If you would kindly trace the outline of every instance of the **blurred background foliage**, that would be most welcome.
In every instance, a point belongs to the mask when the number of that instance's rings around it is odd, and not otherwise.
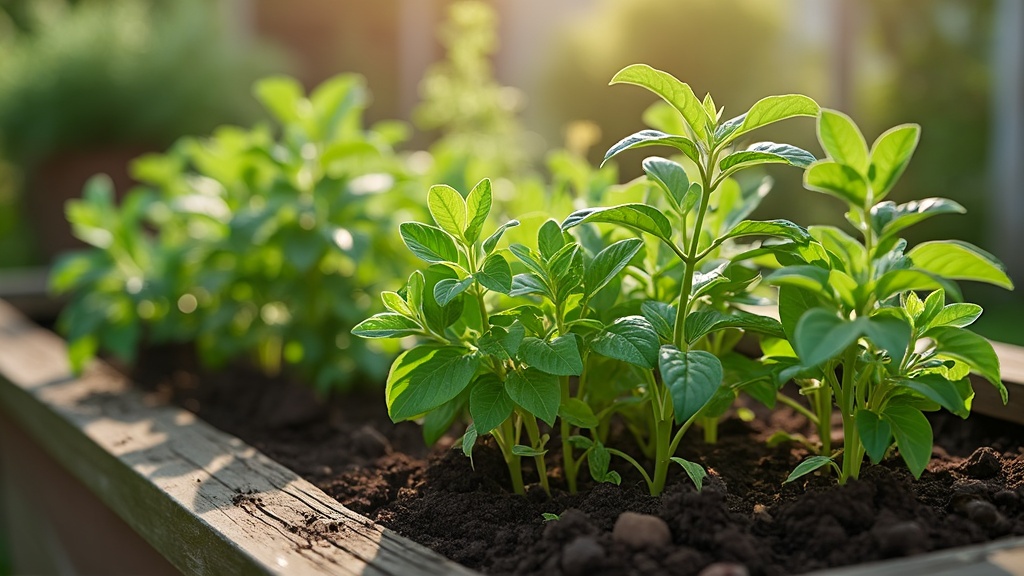
[[[43,262],[32,250],[34,231],[20,211],[40,191],[33,189],[37,169],[61,171],[45,161],[62,151],[122,146],[137,152],[162,150],[181,135],[207,136],[218,124],[250,125],[264,117],[248,92],[253,79],[271,71],[288,70],[307,90],[339,72],[357,72],[367,80],[366,121],[370,125],[387,118],[409,119],[415,129],[394,138],[404,192],[418,198],[430,183],[445,182],[465,192],[482,176],[494,178],[500,216],[524,216],[525,225],[513,233],[528,238],[548,209],[557,218],[571,211],[574,198],[598,198],[637,175],[644,150],[624,154],[617,166],[596,167],[607,146],[633,131],[652,99],[640,89],[606,85],[616,70],[640,61],[668,71],[692,85],[699,95],[712,91],[729,117],[767,94],[800,92],[851,114],[872,138],[896,122],[918,122],[924,127],[921,145],[893,200],[945,195],[967,206],[969,215],[937,219],[917,229],[910,241],[955,236],[1000,253],[992,238],[992,181],[996,32],[1000,0],[778,0],[770,3],[756,0],[478,0],[382,0],[371,3],[358,0],[0,0],[0,195],[0,266],[21,266]],[[770,171],[777,183],[756,216],[842,224],[828,201],[805,192],[795,171]],[[1023,294],[989,294],[967,286],[968,297],[987,305],[980,329],[1004,340],[1020,340],[1014,321],[1024,313]],[[762,137],[790,142],[819,153],[811,120],[783,124]],[[401,125],[391,124],[383,132],[397,135]],[[114,177],[118,193],[130,187]]]

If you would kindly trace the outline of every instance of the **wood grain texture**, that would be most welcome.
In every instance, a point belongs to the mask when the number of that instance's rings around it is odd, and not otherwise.
[[[182,572],[190,574],[331,574],[404,575],[475,574],[347,509],[308,482],[232,436],[219,431],[178,408],[164,406],[136,390],[114,370],[98,362],[80,377],[74,377],[67,366],[65,342],[26,320],[9,305],[0,300],[0,417],[14,421]]]

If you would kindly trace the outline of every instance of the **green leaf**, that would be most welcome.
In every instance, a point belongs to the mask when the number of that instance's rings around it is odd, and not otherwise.
[[[762,99],[755,103],[743,117],[742,123],[726,140],[731,141],[748,132],[775,122],[790,118],[802,116],[817,116],[819,112],[819,105],[807,96],[791,94],[785,95],[770,96]]]
[[[416,311],[398,293],[390,291],[383,291],[381,294],[382,301],[385,307],[394,312],[401,315],[412,319],[416,318]]]
[[[489,290],[505,294],[509,294],[512,288],[512,275],[510,266],[505,258],[501,255],[496,253],[491,253],[485,260],[481,269],[474,276],[479,283]]]
[[[386,395],[389,415],[394,422],[408,420],[434,409],[451,400],[464,390],[472,379],[479,364],[479,357],[460,347],[421,345],[407,351],[398,357],[392,366],[387,380]]]
[[[745,150],[732,153],[722,159],[719,164],[721,171],[727,174],[758,165],[780,163],[803,168],[808,166],[817,159],[808,152],[792,145],[769,142],[759,142],[750,146]]]
[[[881,418],[871,410],[857,409],[855,419],[857,427],[857,432],[866,451],[872,462],[876,464],[881,461],[892,442],[892,430],[888,421]]]
[[[511,415],[514,409],[514,405],[512,400],[505,391],[505,385],[495,374],[485,374],[476,380],[470,392],[469,409],[475,427],[478,433],[486,434],[498,427]]]
[[[425,276],[422,271],[416,270],[410,276],[406,288],[406,293],[407,301],[410,307],[419,314],[424,310],[424,301],[423,296],[425,288]]]
[[[462,237],[467,218],[467,207],[465,201],[458,191],[451,187],[443,184],[430,186],[427,199],[428,208],[433,219],[440,228],[457,238]]]
[[[695,162],[700,162],[699,150],[692,140],[683,136],[669,134],[656,130],[643,130],[624,138],[611,147],[605,154],[602,165],[621,152],[636,148],[661,145],[675,148]]]
[[[587,429],[595,428],[599,425],[599,421],[588,404],[580,399],[574,398],[569,398],[560,407],[558,411],[559,416],[571,425]]]
[[[928,328],[943,326],[949,326],[963,328],[972,324],[981,314],[983,310],[981,306],[970,303],[955,303],[943,307],[928,324]]]
[[[423,420],[422,430],[424,441],[427,446],[432,446],[449,430],[456,419],[462,413],[465,403],[464,398],[456,397],[456,398],[444,404],[438,408],[427,413]]]
[[[840,229],[832,226],[812,226],[807,231],[830,253],[840,261],[842,270],[852,277],[857,278],[866,276],[864,268],[867,258],[866,248],[859,242]]]
[[[690,314],[685,321],[685,337],[688,343],[692,344],[708,334],[726,328],[737,328],[780,338],[784,338],[785,334],[779,321],[769,317],[754,314],[738,310],[730,313],[725,313],[712,309],[704,309]]]
[[[812,239],[807,230],[796,224],[786,220],[756,221],[744,220],[737,224],[723,236],[715,241],[720,242],[726,239],[748,236],[769,236],[785,238],[800,243],[807,243]]]
[[[450,236],[440,229],[419,223],[413,222],[405,222],[400,225],[400,233],[406,246],[419,258],[431,263],[454,262],[458,261],[458,252],[454,242]]]
[[[722,274],[729,263],[723,263],[716,268],[706,273],[698,272],[694,272],[690,294],[690,299],[695,299],[705,294],[715,286],[724,283],[729,282],[729,279]]]
[[[365,338],[399,338],[422,333],[422,328],[417,322],[397,313],[379,313],[361,322],[352,329],[352,334]]]
[[[284,76],[267,77],[257,82],[254,88],[254,94],[264,107],[283,125],[290,125],[300,120],[299,110],[301,101],[305,100],[303,88],[295,79]]]
[[[513,371],[508,374],[505,384],[505,391],[511,399],[525,410],[550,425],[554,425],[561,399],[561,391],[558,378],[533,368],[528,368],[522,371]]]
[[[793,341],[797,323],[804,313],[821,305],[820,301],[815,292],[792,286],[783,286],[779,289],[778,304],[780,320],[787,339]]]
[[[1013,290],[1013,283],[1006,274],[1002,266],[993,256],[966,242],[950,240],[925,242],[914,247],[907,255],[912,261],[915,268],[946,278],[956,280],[973,280],[989,283],[1009,290]]]
[[[560,520],[560,516],[558,514],[550,513],[542,513],[543,522],[547,522]]]
[[[1004,405],[1007,401],[1007,391],[1000,378],[1000,362],[990,342],[986,339],[966,329],[943,326],[929,329],[924,335],[934,340],[936,346],[935,352],[940,356],[954,359],[964,363],[971,367],[972,371],[977,373],[998,388]]]
[[[641,316],[628,316],[617,319],[605,328],[591,343],[591,350],[603,356],[622,361],[644,368],[652,369],[657,366],[660,343],[659,336],[649,321]]]
[[[554,301],[555,296],[541,278],[532,273],[516,274],[512,280],[512,286],[509,295],[513,297],[534,294],[543,295]]]
[[[874,142],[870,155],[871,162],[868,174],[874,194],[874,201],[880,201],[888,194],[909,163],[918,143],[920,135],[920,127],[915,124],[904,124],[890,129],[885,132]]]
[[[683,468],[687,475],[696,487],[698,492],[702,491],[703,483],[704,479],[708,476],[706,470],[699,464],[684,459],[680,457],[670,457],[671,461],[677,463]]]
[[[574,335],[569,334],[556,338],[550,342],[534,337],[527,337],[523,339],[518,354],[519,359],[532,367],[552,375],[563,376],[578,375],[582,373],[583,365],[579,349]]]
[[[475,243],[479,237],[483,227],[490,212],[492,205],[492,190],[490,180],[485,178],[478,182],[469,195],[467,199],[467,208],[468,222],[465,229],[464,236],[469,245]]]
[[[545,455],[547,451],[523,445],[514,445],[511,450],[513,455],[524,457],[536,457]]]
[[[544,261],[550,261],[553,255],[563,248],[566,242],[561,229],[556,221],[549,219],[543,223],[538,232],[538,247],[541,255]]]
[[[826,295],[831,291],[827,289],[829,285],[829,270],[813,265],[793,265],[779,269],[765,277],[766,282],[773,285],[795,287],[818,293],[824,291]]]
[[[882,411],[882,417],[890,424],[896,443],[901,455],[915,477],[919,478],[930,460],[933,446],[933,438],[931,426],[927,419],[920,410],[908,406],[896,405],[889,405]]]
[[[866,141],[859,129],[850,117],[841,112],[822,108],[817,125],[818,139],[830,159],[851,167],[861,174],[867,175],[869,164],[869,153]]]
[[[702,140],[708,140],[707,125],[716,123],[708,115],[701,103],[687,84],[681,82],[669,73],[658,70],[643,64],[634,64],[622,69],[613,78],[609,84],[626,83],[641,86],[655,93],[676,109],[683,117],[695,135]]]
[[[911,344],[912,328],[906,321],[895,316],[887,315],[877,315],[869,317],[863,325],[863,332],[872,342],[875,346],[887,352],[894,363],[901,363]]]
[[[804,172],[804,186],[810,190],[831,195],[858,207],[863,207],[867,201],[867,184],[862,176],[852,167],[824,159],[813,164]]]
[[[616,242],[600,251],[585,269],[584,278],[585,294],[589,296],[595,295],[623,270],[644,246],[643,240],[631,238]]]
[[[547,277],[547,270],[541,262],[540,256],[524,245],[515,243],[509,246],[509,251],[530,270],[541,278]]]
[[[561,229],[566,230],[584,223],[607,223],[620,225],[641,232],[651,234],[666,242],[671,243],[672,227],[667,218],[656,208],[642,204],[624,204],[619,206],[600,208],[588,208],[576,211],[571,214],[562,222]]]
[[[901,380],[900,384],[915,391],[926,398],[935,402],[951,413],[966,419],[970,414],[974,392],[968,379],[953,382],[938,374],[926,373],[910,379]]]
[[[957,213],[962,214],[967,211],[959,203],[943,198],[927,198],[921,200],[917,200],[898,205],[890,201],[885,201],[872,206],[870,214],[871,226],[881,238],[891,236],[910,226],[939,214]]]
[[[671,345],[661,346],[659,357],[659,367],[663,380],[669,389],[675,410],[675,419],[677,424],[682,424],[698,413],[711,399],[721,384],[724,371],[721,363],[717,357],[705,351],[692,351],[684,352]]]
[[[95,335],[90,334],[70,340],[68,344],[68,360],[73,374],[77,375],[81,375],[83,371],[96,356],[99,346],[99,341]]]
[[[826,466],[831,465],[839,474],[839,469],[829,456],[811,456],[800,463],[791,473],[783,483],[788,483]]]
[[[450,278],[441,279],[434,285],[433,294],[435,300],[439,306],[444,307],[467,289],[473,282],[473,277],[468,277],[462,280]]]
[[[917,270],[898,269],[889,271],[882,275],[875,283],[874,294],[879,300],[884,300],[894,295],[910,290],[933,290],[948,287],[931,274]]]
[[[669,304],[655,301],[646,301],[641,304],[641,313],[648,321],[663,340],[672,340],[677,312],[675,307]]]
[[[506,230],[519,226],[521,224],[518,220],[513,219],[502,225],[483,242],[482,246],[485,253],[491,253]]]
[[[619,484],[622,480],[616,472],[607,470],[610,465],[611,457],[610,453],[601,442],[594,442],[592,447],[588,453],[588,467],[591,477],[595,482]]]
[[[658,157],[645,158],[642,164],[643,169],[650,179],[657,183],[663,190],[666,198],[677,213],[684,214],[682,207],[686,196],[690,188],[689,178],[684,168],[676,162]]]
[[[864,329],[864,322],[843,320],[830,311],[820,308],[814,308],[805,313],[800,319],[795,328],[793,346],[805,366],[816,366],[837,356],[860,337]]]
[[[473,423],[471,423],[467,428],[462,440],[462,450],[465,456],[469,457],[471,460],[471,466],[473,465],[472,460],[472,451],[478,437],[478,434]]]
[[[525,335],[525,328],[521,322],[515,321],[506,328],[499,326],[493,326],[478,340],[477,345],[482,352],[506,361],[516,357],[518,350]]]

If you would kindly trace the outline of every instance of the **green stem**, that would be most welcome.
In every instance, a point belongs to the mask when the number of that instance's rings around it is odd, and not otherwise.
[[[605,448],[611,454],[619,457],[627,461],[637,469],[644,479],[648,486],[651,493],[653,494],[654,490],[654,485],[651,478],[643,467],[631,456],[617,449],[611,448]]]
[[[514,493],[522,495],[525,494],[525,490],[521,468],[520,457],[512,453],[512,447],[515,443],[513,438],[515,434],[512,421],[512,417],[508,417],[500,426],[500,434],[495,434],[495,438],[500,448],[510,474],[510,478]]]
[[[814,424],[817,425],[819,422],[819,418],[816,414],[805,407],[796,400],[778,391],[776,398],[778,402],[787,406],[804,416]]]
[[[528,414],[524,414],[522,418],[524,424],[532,447],[535,449],[542,449],[541,442],[540,433],[536,418]],[[546,463],[543,454],[534,457],[536,464],[540,483],[545,492],[550,496],[551,493],[547,476]]]
[[[842,486],[851,478],[858,479],[863,457],[863,452],[856,426],[855,415],[856,382],[854,373],[857,355],[857,345],[853,344],[846,350],[843,363],[842,396],[841,410],[843,423],[844,441],[843,464],[839,482]]]
[[[831,430],[832,398],[831,389],[824,383],[815,391],[816,409],[818,414],[816,422],[818,429],[821,445],[821,454],[826,456],[831,454]]]
[[[709,200],[714,188],[709,185],[709,181],[718,153],[711,153],[708,170],[701,169],[702,185],[702,196],[698,213],[695,220],[694,231],[689,243],[688,252],[682,259],[686,266],[683,277],[683,281],[678,298],[677,313],[674,329],[674,344],[681,350],[686,349],[684,327],[685,329],[685,320],[689,307],[689,297],[692,285],[695,268],[698,263],[697,252],[705,216],[707,212]]]
[[[719,420],[715,417],[705,417],[701,419],[702,421],[702,426],[704,434],[704,441],[708,444],[713,444],[717,443],[718,435],[718,426]]]

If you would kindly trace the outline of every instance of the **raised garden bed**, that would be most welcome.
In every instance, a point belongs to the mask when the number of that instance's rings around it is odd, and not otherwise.
[[[462,456],[442,449],[431,455],[414,448],[409,456],[392,449],[416,445],[417,430],[400,427],[383,438],[369,425],[380,418],[357,403],[363,422],[337,421],[340,408],[324,411],[293,409],[290,421],[278,421],[270,430],[243,430],[259,449],[278,455],[314,481],[305,480],[244,442],[217,430],[187,412],[159,402],[168,391],[230,430],[260,411],[255,396],[239,402],[252,410],[232,422],[217,414],[216,393],[183,382],[148,393],[129,387],[127,380],[99,362],[80,379],[69,376],[63,342],[0,303],[0,404],[5,420],[21,428],[175,566],[186,573],[366,573],[389,574],[473,573],[351,511],[327,495],[338,495],[400,532],[420,528],[420,537],[456,558],[490,558],[488,568],[504,572],[567,573],[565,547],[584,535],[604,549],[608,560],[585,567],[588,573],[641,571],[698,572],[711,560],[740,560],[738,546],[760,531],[777,540],[788,530],[783,523],[798,517],[794,496],[805,492],[820,502],[818,514],[843,523],[835,495],[845,492],[865,502],[899,504],[914,507],[907,498],[938,500],[941,513],[922,529],[960,528],[962,534],[945,545],[1021,533],[1020,495],[1018,490],[997,490],[994,486],[1022,480],[1019,429],[990,419],[970,425],[950,420],[936,422],[937,438],[947,437],[946,453],[972,453],[963,442],[989,437],[1003,453],[996,470],[987,451],[963,462],[939,450],[922,482],[914,485],[899,466],[882,466],[865,475],[867,481],[839,490],[826,479],[781,490],[780,502],[755,511],[775,518],[730,526],[730,513],[746,506],[714,475],[703,495],[677,481],[660,501],[644,495],[624,468],[623,488],[596,487],[575,498],[557,494],[551,501],[534,491],[524,498],[505,495],[493,478],[505,481],[494,453],[483,448],[477,455],[475,472]],[[983,544],[835,571],[842,574],[1012,573],[1024,554],[1024,539],[1011,537]],[[631,550],[610,534],[617,507],[667,516],[677,547]],[[914,527],[875,516],[860,532],[845,535],[863,547],[860,558],[877,558],[880,541],[891,555],[920,551]],[[770,450],[754,442],[734,442],[731,430],[723,429],[722,449],[744,444],[737,467],[759,462],[767,454],[790,460],[759,468],[747,486],[777,486],[797,458],[786,447]],[[807,568],[842,561],[815,547],[823,536],[820,523],[804,537],[805,548],[791,549],[790,555],[808,554]],[[322,432],[318,442],[339,455],[317,469],[294,438]],[[496,508],[469,527],[453,524],[457,509],[487,499]],[[1019,348],[999,347],[1007,383],[1023,381]],[[545,538],[515,564],[493,559],[491,552],[525,543],[539,534]],[[776,565],[748,563],[753,573],[795,571],[778,564],[783,547],[763,559]],[[1020,415],[1014,404],[1000,410],[979,394],[974,409],[997,416]],[[715,469],[717,455],[695,441],[683,449]],[[759,431],[756,423],[730,425],[738,437]],[[563,514],[560,521],[544,524],[538,510]],[[429,493],[418,480],[431,475],[441,487]],[[301,396],[276,389],[275,404]],[[457,536],[446,544],[431,536],[432,530]],[[476,532],[482,536],[475,546],[457,537]],[[336,433],[340,429],[360,431],[355,442]],[[355,458],[339,453],[345,443],[354,446]],[[723,548],[732,554],[717,558],[708,555]],[[966,430],[961,439],[942,430]],[[522,524],[517,531],[508,531],[505,522]],[[446,498],[450,509],[431,508]],[[1011,389],[1011,403],[1024,397]],[[487,541],[486,526],[498,526]],[[387,478],[398,484],[397,490],[384,485]],[[973,504],[991,498],[995,505]],[[365,498],[377,492],[379,501]]]

